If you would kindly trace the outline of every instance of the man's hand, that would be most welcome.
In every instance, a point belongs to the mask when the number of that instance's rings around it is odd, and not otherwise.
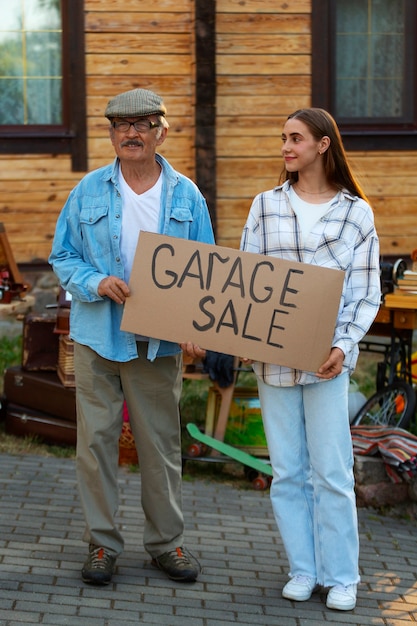
[[[100,281],[98,288],[98,294],[103,297],[106,296],[114,301],[118,304],[123,304],[128,296],[130,295],[130,291],[128,285],[121,279],[115,276],[110,276]]]
[[[190,342],[182,343],[181,342],[180,346],[183,351],[185,355],[193,359],[200,358],[204,358],[206,355],[206,350],[197,345]]]
[[[319,377],[323,379],[330,379],[335,377],[342,372],[342,367],[345,356],[343,352],[340,348],[334,347],[336,348],[332,348],[328,359],[321,366],[316,374]]]

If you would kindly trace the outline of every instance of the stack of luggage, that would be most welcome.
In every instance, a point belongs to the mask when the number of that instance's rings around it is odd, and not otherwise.
[[[5,429],[7,433],[22,436],[35,436],[48,443],[76,445],[76,421],[75,390],[73,377],[65,375],[59,367],[61,346],[67,347],[71,341],[67,334],[69,330],[58,321],[60,307],[57,313],[30,313],[25,316],[23,326],[22,359],[20,365],[7,368],[4,374],[4,383],[2,403],[2,410],[5,417]],[[68,361],[67,355],[64,362]]]

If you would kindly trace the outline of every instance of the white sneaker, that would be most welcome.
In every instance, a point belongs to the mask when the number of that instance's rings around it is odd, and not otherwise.
[[[352,584],[347,586],[338,585],[331,588],[328,593],[326,603],[327,608],[341,610],[345,610],[345,611],[354,609],[356,605],[357,584]]]
[[[316,587],[316,579],[305,575],[297,575],[292,578],[289,581],[284,587],[282,591],[282,597],[292,600],[299,601],[305,601],[309,599]]]

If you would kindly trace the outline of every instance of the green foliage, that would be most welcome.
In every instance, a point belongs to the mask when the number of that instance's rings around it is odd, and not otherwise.
[[[19,364],[21,362],[22,348],[22,336],[20,335],[14,338],[2,337],[0,339],[0,363],[1,371],[10,366]]]
[[[3,372],[9,367],[13,365],[17,365],[21,363],[22,353],[22,336],[20,335],[14,338],[2,337],[0,339],[0,382],[1,392],[3,389]]]
[[[209,380],[202,380],[186,379],[183,383],[183,390],[180,403],[181,418],[183,426],[190,422],[195,423],[199,426],[204,426],[208,393],[208,389],[213,383]]]
[[[383,359],[382,355],[373,353],[361,352],[358,361],[356,369],[353,374],[353,378],[357,383],[361,392],[368,398],[376,392],[376,386],[377,364]]]

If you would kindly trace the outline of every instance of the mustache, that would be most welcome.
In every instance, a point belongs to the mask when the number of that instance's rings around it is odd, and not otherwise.
[[[143,142],[140,141],[135,139],[129,139],[131,140],[127,140],[121,143],[121,147],[130,146],[141,147],[143,146]]]

